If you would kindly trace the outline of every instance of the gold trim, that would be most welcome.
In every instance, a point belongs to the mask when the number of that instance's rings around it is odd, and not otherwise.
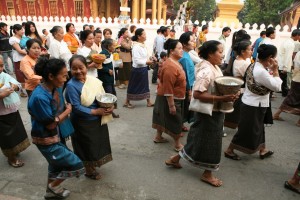
[[[1,149],[3,153],[6,157],[10,157],[15,156],[19,153],[23,151],[29,147],[30,145],[29,139],[27,137],[26,139],[14,147],[10,149]]]
[[[113,160],[112,156],[113,155],[109,154],[99,160],[97,161],[83,161],[84,166],[87,167],[89,166],[94,167],[100,167],[105,164]]]

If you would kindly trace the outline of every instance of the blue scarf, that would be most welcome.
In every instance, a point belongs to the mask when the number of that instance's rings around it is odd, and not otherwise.
[[[4,104],[5,108],[13,108],[18,107],[21,103],[19,96],[15,91],[8,96],[4,98],[3,99]],[[20,87],[20,83],[18,82],[12,77],[8,74],[4,72],[0,73],[0,84],[3,85],[0,89],[0,92],[3,89],[7,88],[11,88],[10,82],[11,83],[17,85]]]

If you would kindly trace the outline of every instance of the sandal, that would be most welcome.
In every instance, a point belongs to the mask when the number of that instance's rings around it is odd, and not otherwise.
[[[43,197],[46,199],[63,199],[67,198],[70,194],[70,191],[64,188],[60,185],[54,187],[50,185],[52,184],[48,184],[47,190],[46,191],[46,195]],[[52,193],[53,195],[50,194]]]
[[[155,143],[165,143],[170,142],[166,139],[164,138],[158,139],[156,138],[152,141]]]
[[[224,152],[224,156],[227,158],[234,160],[238,160],[236,161],[240,160],[242,159],[236,154],[234,152],[233,155],[229,154],[226,152]]]
[[[94,180],[100,180],[102,178],[101,174],[95,171],[91,174],[85,174],[86,177]]]
[[[272,151],[268,151],[264,154],[260,154],[259,157],[260,155],[260,159],[268,158],[269,157],[275,153]]]
[[[185,147],[183,146],[179,147],[174,147],[174,150],[177,152],[179,152]]]
[[[292,185],[287,181],[286,180],[284,186],[287,190],[288,189],[299,194],[300,194],[300,189],[295,187]]]
[[[14,162],[12,162],[8,160],[8,164],[13,167],[16,168],[18,168],[24,166],[25,163],[21,160],[18,159]]]
[[[279,116],[275,116],[274,114],[273,119],[273,120],[282,121],[284,121],[284,119]]]
[[[210,185],[215,187],[219,187],[222,186],[223,182],[219,179],[214,177],[212,177],[212,180],[207,179],[206,177],[202,176],[201,178],[201,182],[202,181]]]
[[[133,105],[129,103],[130,104],[124,104],[123,107],[131,109],[135,108],[134,107]]]
[[[152,104],[147,104],[147,107],[154,107],[154,104],[150,103]]]
[[[174,168],[179,169],[183,167],[181,165],[178,161],[177,163],[172,161],[172,159],[168,159],[170,160],[166,160],[165,163],[166,165]]]

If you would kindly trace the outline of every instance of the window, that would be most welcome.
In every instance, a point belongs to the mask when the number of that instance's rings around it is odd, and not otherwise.
[[[49,0],[50,15],[54,17],[57,16],[58,16],[58,11],[57,0]]]
[[[83,17],[83,0],[76,0],[74,1],[75,7],[75,13],[76,17]]]
[[[9,16],[15,16],[15,11],[13,1],[11,0],[12,1],[7,1],[7,5],[8,13]]]
[[[27,4],[28,15],[31,16],[36,16],[35,4],[35,0],[25,0]]]

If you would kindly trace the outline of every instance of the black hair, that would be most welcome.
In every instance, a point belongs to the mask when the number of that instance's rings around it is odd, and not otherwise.
[[[101,33],[102,35],[102,31],[98,28],[93,32],[94,36],[98,33]]]
[[[46,30],[47,29],[42,29],[42,33],[45,34]]]
[[[157,34],[160,33],[161,33],[161,29],[157,29]]]
[[[270,37],[270,35],[275,33],[275,29],[272,27],[268,27],[266,30],[266,37]]]
[[[167,56],[167,53],[163,51],[160,53],[160,57],[161,59]]]
[[[203,25],[202,27],[202,31],[204,31],[208,29],[208,25]]]
[[[266,35],[266,31],[261,31],[260,33],[260,37],[263,37],[261,36]]]
[[[85,57],[81,55],[76,54],[74,55],[70,58],[69,63],[70,68],[72,68],[72,64],[74,60],[79,59],[87,68],[87,62]]]
[[[231,28],[229,27],[225,27],[222,29],[222,33],[229,31],[231,31]]]
[[[190,40],[190,36],[191,36],[194,34],[190,31],[184,33],[180,36],[179,40],[182,44],[183,45],[187,45]]]
[[[21,30],[23,28],[22,25],[18,24],[16,24],[10,27],[10,35],[13,36],[13,33],[16,34],[16,32]]]
[[[106,51],[109,47],[109,46],[113,45],[114,41],[113,39],[104,39],[101,44],[102,49],[106,49]]]
[[[26,43],[26,48],[28,52],[29,50],[34,43],[38,43],[41,48],[42,46],[42,44],[40,40],[34,39],[29,39]]]
[[[3,22],[0,22],[0,28],[2,28],[6,26],[7,26],[7,24]]]
[[[54,77],[58,75],[62,69],[66,67],[65,61],[61,59],[59,59],[53,58],[49,59],[43,56],[39,58],[36,64],[34,69],[36,74],[42,76],[45,82],[46,80],[46,83],[49,79],[49,75],[52,74]]]
[[[138,28],[137,30],[136,28],[135,34],[136,35],[132,36],[132,41],[137,41],[138,40],[138,36],[141,36],[144,31],[144,29],[142,28]]]
[[[27,22],[22,22],[21,26],[22,24],[22,27],[26,27],[25,26]]]
[[[94,28],[94,25],[89,25],[90,29]]]
[[[244,30],[242,29],[240,30],[236,32],[234,32],[232,39],[232,49],[234,47],[235,43],[239,42],[240,41],[242,40],[240,38],[244,37],[242,36],[248,33]]]
[[[293,29],[291,36],[294,37],[299,36],[300,34],[300,30],[299,29],[295,29],[294,31]]]
[[[66,32],[69,32],[69,30],[71,26],[75,27],[73,23],[67,23],[66,26]]]
[[[165,34],[163,33],[167,32],[168,28],[166,27],[161,27],[160,29],[162,34]]]
[[[112,35],[112,33],[111,29],[107,28],[103,30],[103,35],[107,34],[105,33],[108,32]]]
[[[30,21],[28,21],[25,25],[25,34],[26,36],[30,36],[32,32],[31,33],[30,27],[32,24],[35,28],[35,30],[34,34],[38,40],[39,39],[42,43],[42,40],[37,30],[37,28],[34,22]]]
[[[91,33],[92,35],[92,31],[90,30],[84,30],[86,31],[81,31],[80,34],[80,39],[82,42],[84,44],[87,38]]]
[[[236,55],[241,55],[242,51],[245,51],[247,48],[248,47],[252,44],[251,43],[249,40],[245,40],[241,41],[235,44],[235,47],[234,45],[233,50],[238,54]]]
[[[202,46],[199,48],[200,52],[200,57],[202,57],[204,59],[208,59],[209,55],[210,54],[214,54],[218,49],[218,47],[221,43],[219,41],[213,40],[209,40],[211,41],[204,42]]]
[[[171,29],[170,32],[172,32],[176,33],[175,29]]]
[[[53,36],[61,29],[63,28],[60,26],[54,26],[50,31],[50,32]]]
[[[246,40],[250,41],[251,40],[251,36],[249,34],[245,34],[243,35],[239,38],[237,38],[236,42],[240,42],[241,41]]]
[[[257,51],[258,55],[258,59],[261,60],[265,60],[269,58],[270,57],[274,58],[275,56],[276,58],[277,52],[277,48],[273,45],[261,44],[263,45],[260,45]]]
[[[83,27],[83,31],[86,29],[84,28],[88,26],[89,28],[89,25],[88,24],[84,24]]]
[[[164,43],[164,49],[168,50],[167,51],[168,56],[169,55],[171,50],[174,50],[179,42],[179,40],[169,39]]]
[[[123,28],[119,31],[118,35],[118,39],[119,38],[129,29],[125,28]]]
[[[199,25],[197,24],[193,24],[193,28],[197,28]]]
[[[133,33],[136,28],[136,26],[135,25],[131,25],[130,28],[130,32]]]

